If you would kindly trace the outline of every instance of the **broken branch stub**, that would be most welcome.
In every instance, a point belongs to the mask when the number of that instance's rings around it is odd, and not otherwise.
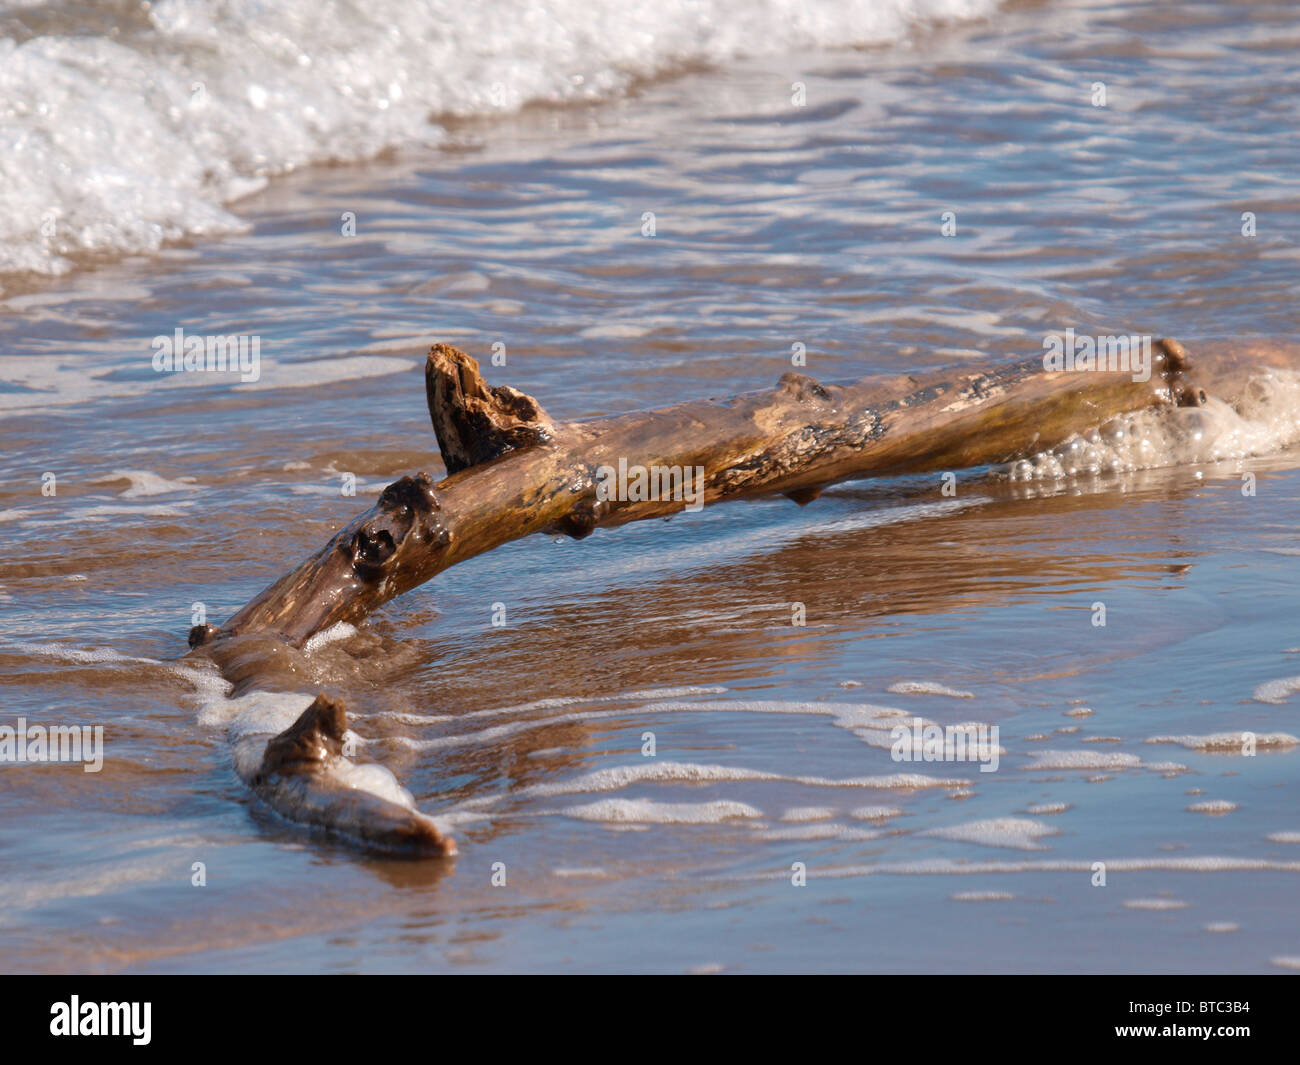
[[[453,474],[516,449],[544,442],[549,439],[552,429],[549,418],[535,399],[509,386],[488,386],[480,374],[477,363],[467,355],[448,345],[438,344],[433,346],[426,361],[425,378],[428,409],[447,473]]]

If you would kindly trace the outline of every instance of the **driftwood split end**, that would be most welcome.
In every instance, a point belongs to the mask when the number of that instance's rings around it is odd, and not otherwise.
[[[428,354],[425,368],[426,396],[431,421],[439,443],[442,457],[449,475],[517,449],[548,441],[552,432],[550,420],[536,399],[509,386],[489,386],[481,375],[477,362],[465,353],[446,344],[435,344]]]

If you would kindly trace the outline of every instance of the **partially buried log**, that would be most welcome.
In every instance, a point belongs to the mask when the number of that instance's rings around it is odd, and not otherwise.
[[[357,766],[344,756],[346,717],[342,703],[320,694],[292,725],[267,742],[258,767],[246,777],[250,786],[267,804],[296,821],[333,831],[385,850],[445,856],[456,853],[455,843],[441,832],[433,821],[415,809],[413,800],[381,766]]]
[[[434,345],[425,367],[427,403],[448,476],[437,484],[426,471],[400,478],[385,488],[376,504],[337,533],[324,547],[248,603],[220,627],[198,626],[189,634],[192,648],[257,635],[296,646],[338,622],[357,623],[388,601],[461,561],[534,532],[560,532],[579,539],[598,529],[729,500],[783,494],[802,505],[814,500],[826,485],[867,476],[926,472],[1004,463],[1050,449],[1116,415],[1155,405],[1198,406],[1211,394],[1232,402],[1255,374],[1297,367],[1295,350],[1260,343],[1210,346],[1192,361],[1176,340],[1155,341],[1151,378],[1139,382],[1130,371],[1045,372],[1041,357],[993,368],[872,377],[836,386],[788,372],[774,389],[591,420],[555,423],[536,400],[509,386],[487,386],[474,359],[453,347]],[[269,744],[257,790],[274,795],[278,779],[314,779],[282,759],[302,738],[290,730]],[[385,841],[443,854],[451,842],[422,836],[428,826],[400,816],[377,833]],[[342,734],[342,707],[314,705],[313,720],[295,725]],[[623,491],[629,471],[670,471],[658,490]]]

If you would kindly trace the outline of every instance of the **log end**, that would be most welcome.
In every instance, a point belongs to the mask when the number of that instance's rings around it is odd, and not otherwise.
[[[279,775],[288,776],[314,773],[331,758],[342,757],[344,736],[346,731],[346,714],[342,703],[321,693],[292,725],[268,743],[261,770],[263,776]]]
[[[432,819],[416,810],[409,794],[402,791],[386,770],[379,770],[393,785],[376,788],[373,775],[357,777],[373,767],[357,767],[343,755],[347,723],[344,704],[321,693],[290,727],[268,741],[261,765],[248,782],[273,809],[290,819],[341,834],[383,850],[410,857],[452,857],[458,852],[454,839],[441,831]]]
[[[511,451],[550,440],[553,428],[550,418],[534,398],[509,386],[488,386],[475,360],[460,350],[445,344],[435,344],[428,354],[425,371],[427,400],[431,420],[448,473],[453,474]]]

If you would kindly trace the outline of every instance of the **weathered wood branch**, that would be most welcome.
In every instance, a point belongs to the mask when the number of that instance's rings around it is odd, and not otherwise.
[[[554,424],[535,400],[509,387],[488,388],[474,359],[444,344],[430,350],[425,371],[430,414],[450,476],[438,483],[425,471],[390,483],[374,506],[337,533],[326,546],[247,604],[220,627],[192,631],[192,646],[231,635],[269,632],[296,646],[336,622],[359,622],[385,602],[427,581],[454,564],[528,534],[556,530],[580,539],[596,529],[679,512],[687,507],[689,483],[664,498],[600,498],[600,468],[703,470],[701,504],[780,493],[806,504],[828,484],[873,475],[926,472],[1008,462],[1049,448],[1120,413],[1155,404],[1195,405],[1207,389],[1229,400],[1250,373],[1292,362],[1262,348],[1219,350],[1199,360],[1193,374],[1184,350],[1175,341],[1157,341],[1151,380],[1139,383],[1127,372],[1046,373],[1037,358],[991,369],[873,377],[842,385],[823,385],[808,376],[788,372],[775,389],[590,420]]]
[[[1177,341],[1156,341],[1150,380],[1136,382],[1128,371],[1045,372],[1040,357],[989,369],[871,377],[849,384],[825,385],[803,374],[787,373],[774,389],[585,421],[555,423],[534,399],[508,386],[488,387],[472,357],[440,344],[428,354],[425,372],[430,417],[449,476],[437,484],[426,471],[401,478],[385,488],[376,504],[337,533],[324,547],[248,603],[219,628],[200,626],[190,632],[190,646],[231,647],[222,664],[229,676],[246,673],[248,659],[294,645],[339,622],[359,622],[387,601],[427,581],[452,565],[531,533],[558,531],[580,539],[593,531],[732,499],[783,494],[805,505],[828,484],[857,478],[1001,464],[1047,450],[1120,414],[1155,405],[1199,406],[1209,393],[1233,403],[1254,375],[1299,366],[1296,350],[1262,343],[1207,346],[1192,362]],[[342,705],[318,699],[293,726],[268,743],[260,766],[245,779],[281,813],[393,848],[437,855],[455,848],[410,802],[347,794],[350,767],[337,748],[345,723]],[[673,472],[657,491],[607,491],[633,470]]]

